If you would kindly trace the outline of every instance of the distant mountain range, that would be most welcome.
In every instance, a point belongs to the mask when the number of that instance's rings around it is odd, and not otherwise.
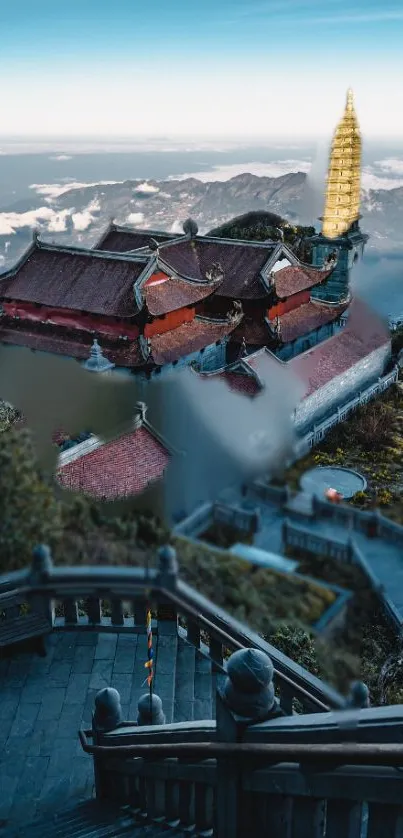
[[[275,177],[260,177],[246,173],[225,181],[203,182],[193,178],[174,180],[92,184],[85,186],[50,184],[36,187],[31,200],[18,202],[0,215],[0,250],[1,270],[8,268],[26,248],[35,227],[45,240],[93,247],[112,217],[119,224],[178,232],[182,232],[182,223],[190,216],[197,222],[200,233],[205,233],[235,217],[251,211],[266,210],[288,219],[293,224],[312,224],[312,219],[320,213],[323,197],[311,193],[305,172],[298,172]],[[403,186],[392,189],[367,190],[362,197],[362,229],[371,235],[369,246],[384,251],[401,249],[403,242]]]

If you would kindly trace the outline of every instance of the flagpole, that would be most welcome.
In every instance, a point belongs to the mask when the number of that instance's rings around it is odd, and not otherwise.
[[[153,668],[154,663],[153,658],[153,648],[152,625],[151,609],[148,605],[146,617],[147,641],[147,661],[144,666],[149,670],[147,681],[148,681],[149,690],[150,712],[150,723],[152,723],[152,704],[153,682],[154,673]]]

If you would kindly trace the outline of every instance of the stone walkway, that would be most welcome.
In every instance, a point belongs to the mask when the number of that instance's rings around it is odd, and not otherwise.
[[[90,728],[96,693],[105,686],[115,687],[121,695],[123,713],[126,720],[137,720],[137,700],[147,689],[145,683],[146,635],[97,633],[84,632],[54,632],[48,639],[48,655],[44,658],[25,653],[0,662],[0,823],[0,835],[6,835],[9,826],[31,821],[35,816],[91,797],[93,793],[93,767],[91,757],[82,751],[78,736],[79,728]],[[155,690],[162,699],[167,722],[212,718],[213,683],[210,663],[177,635],[154,636],[155,668]]]
[[[377,538],[369,538],[363,533],[353,530],[349,530],[343,525],[333,521],[312,517],[308,514],[309,510],[307,505],[306,516],[294,515],[290,507],[286,512],[278,505],[273,502],[264,501],[251,495],[244,499],[237,489],[231,488],[223,493],[221,497],[222,502],[240,505],[246,500],[253,503],[260,510],[261,520],[260,527],[254,538],[254,546],[270,552],[276,552],[283,555],[282,527],[286,516],[294,525],[299,526],[315,535],[327,539],[333,539],[345,545],[350,535],[367,561],[369,567],[379,583],[384,587],[385,593],[400,614],[403,623],[403,549],[392,542]]]

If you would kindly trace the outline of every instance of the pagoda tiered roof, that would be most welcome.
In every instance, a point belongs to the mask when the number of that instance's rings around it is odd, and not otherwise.
[[[58,308],[79,310],[101,315],[131,317],[136,313],[137,307],[133,291],[133,286],[147,268],[148,259],[140,257],[113,255],[76,248],[63,247],[36,242],[13,269],[0,277],[0,298],[29,302]]]

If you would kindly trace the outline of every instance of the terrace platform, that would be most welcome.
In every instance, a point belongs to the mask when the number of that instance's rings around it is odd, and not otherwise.
[[[147,658],[146,636],[142,634],[54,631],[47,640],[48,653],[45,659],[31,653],[13,653],[12,658],[0,660],[0,835],[7,835],[10,829],[31,821],[38,815],[51,813],[92,797],[94,793],[94,771],[92,758],[83,752],[78,737],[78,729],[91,727],[95,696],[102,687],[115,687],[120,693],[124,718],[137,721],[137,704],[141,695],[147,691],[145,662]],[[155,666],[155,690],[161,698],[167,722],[196,720],[213,718],[213,680],[210,662],[196,649],[176,634],[154,636]]]

